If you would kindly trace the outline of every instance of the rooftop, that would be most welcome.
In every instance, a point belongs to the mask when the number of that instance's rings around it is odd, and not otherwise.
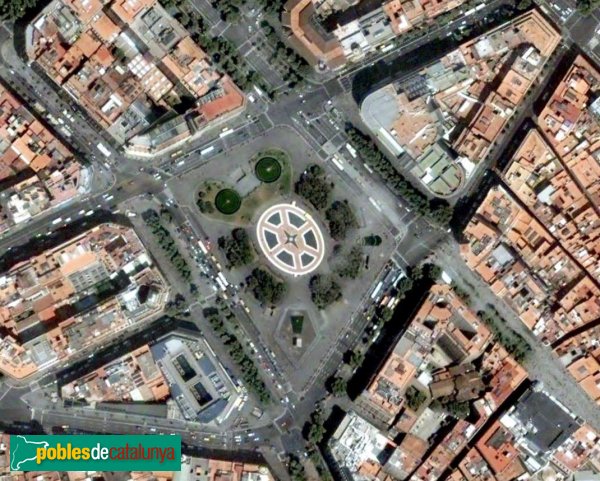
[[[541,391],[529,390],[519,400],[514,411],[514,415],[523,425],[527,426],[527,433],[525,437],[531,447],[541,454],[550,453],[563,444],[576,430],[578,426],[573,416],[561,405],[547,394]]]
[[[364,0],[347,5],[343,11],[331,12],[327,2],[312,0],[288,0],[285,5],[282,20],[283,24],[289,28],[290,40],[296,50],[312,65],[321,69],[327,68],[336,69],[343,67],[348,61],[356,61],[379,46],[392,41],[398,36],[441,14],[462,5],[463,0],[420,0],[412,2],[402,2],[398,0],[389,0],[382,2],[372,2]],[[320,17],[328,17],[324,23]]]
[[[52,365],[77,355],[134,324],[143,322],[162,312],[169,290],[161,274],[153,264],[133,229],[114,224],[101,224],[55,247],[51,248],[15,265],[0,277],[0,326],[2,334],[0,341],[0,370],[9,377],[23,378],[42,371]]]
[[[240,404],[242,400],[240,389],[216,357],[204,339],[177,335],[170,335],[150,347],[152,355],[158,367],[166,379],[171,396],[176,402],[182,415],[185,419],[205,423],[213,422],[220,424],[225,421]]]
[[[412,173],[433,193],[439,196],[447,196],[457,191],[466,179],[499,139],[507,122],[524,99],[548,59],[560,41],[560,35],[537,10],[531,10],[513,20],[461,45],[455,50],[401,82],[393,82],[370,94],[361,104],[361,115],[371,131],[395,156],[406,154],[413,160]]]
[[[89,403],[94,402],[152,402],[164,400],[170,394],[164,377],[154,362],[149,346],[145,345],[97,369],[66,385],[61,387],[61,398],[66,399],[82,399]]]
[[[10,91],[0,84],[0,183],[2,190],[0,194],[0,234],[15,226],[23,225],[33,217],[89,191],[91,184],[91,170],[81,165],[66,146],[50,132],[46,126],[23,105]]]
[[[600,216],[597,180],[600,176],[596,161],[592,155],[595,149],[593,135],[598,129],[596,122],[595,92],[600,91],[600,74],[581,57],[577,57],[537,118],[537,125],[528,133],[501,175],[503,184],[490,191],[465,230],[467,242],[461,247],[466,263],[487,282],[495,293],[504,298],[515,310],[526,325],[543,340],[558,346],[563,342],[569,342],[570,333],[578,333],[600,317]],[[600,398],[592,359],[583,351],[577,355],[585,359],[571,369],[583,387],[595,399]],[[588,362],[590,371],[586,376],[575,373]],[[566,359],[567,365],[578,359]]]
[[[97,123],[111,134],[117,143],[122,144],[134,155],[150,156],[175,146],[217,121],[239,113],[245,106],[245,97],[227,76],[218,71],[204,51],[191,39],[185,29],[155,0],[54,0],[27,28],[27,52],[29,57],[40,65],[50,77],[80,103]],[[179,118],[188,126],[183,132],[167,130],[163,133],[161,142],[149,145],[144,136],[149,131],[153,132],[173,117]],[[190,97],[194,101],[182,115],[175,113]]]
[[[473,435],[527,377],[525,370],[499,345],[495,344],[491,333],[482,321],[464,303],[447,284],[434,285],[395,347],[356,404],[377,426],[385,427],[393,437],[404,433],[407,444],[401,443],[390,457],[396,470],[392,472],[388,464],[382,468],[392,475],[408,471],[407,466],[413,466],[415,479],[430,480],[440,476]],[[469,402],[478,420],[474,422],[459,421],[428,454],[417,455],[408,451],[408,446],[414,444],[413,436],[423,441],[431,439],[443,425],[452,426],[447,413],[429,403],[437,397],[442,404],[449,401]],[[406,400],[409,387],[426,394],[421,406],[410,408]],[[481,371],[487,373],[484,380],[481,375]]]

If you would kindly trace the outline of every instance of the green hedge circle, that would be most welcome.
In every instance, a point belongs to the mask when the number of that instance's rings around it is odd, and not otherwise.
[[[239,195],[235,190],[231,189],[223,189],[216,194],[215,201],[215,205],[218,211],[226,215],[231,215],[238,211],[241,205],[241,199]]]
[[[273,157],[265,156],[260,159],[257,163],[255,167],[255,173],[257,178],[262,182],[267,183],[271,183],[277,181],[281,175],[282,171],[282,167],[279,161]]]

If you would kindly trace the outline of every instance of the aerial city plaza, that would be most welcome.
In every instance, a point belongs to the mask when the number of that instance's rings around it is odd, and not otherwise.
[[[293,204],[278,204],[267,209],[260,217],[257,224],[257,236],[261,250],[270,262],[281,271],[296,276],[308,274],[319,266],[325,254],[323,236],[320,229],[312,217],[304,210]]]
[[[15,0],[0,3],[0,351],[0,479],[10,481],[600,481],[600,4],[594,0],[219,0]],[[181,448],[181,470],[95,468],[28,471],[14,458],[23,436],[32,435],[150,435]]]

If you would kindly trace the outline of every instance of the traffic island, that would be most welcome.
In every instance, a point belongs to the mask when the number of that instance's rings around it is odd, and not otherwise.
[[[310,349],[316,336],[316,333],[312,318],[308,310],[299,306],[286,309],[280,319],[277,326],[276,335],[277,342],[284,351],[289,360],[294,364],[300,363],[302,358]]]

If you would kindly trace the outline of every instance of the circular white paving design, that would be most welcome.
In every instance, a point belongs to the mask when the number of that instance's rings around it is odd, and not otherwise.
[[[257,233],[258,241],[262,251],[270,262],[279,269],[289,274],[296,276],[307,274],[317,268],[323,259],[325,250],[323,237],[320,229],[312,217],[304,210],[293,204],[277,204],[267,209],[261,216],[257,225]]]

